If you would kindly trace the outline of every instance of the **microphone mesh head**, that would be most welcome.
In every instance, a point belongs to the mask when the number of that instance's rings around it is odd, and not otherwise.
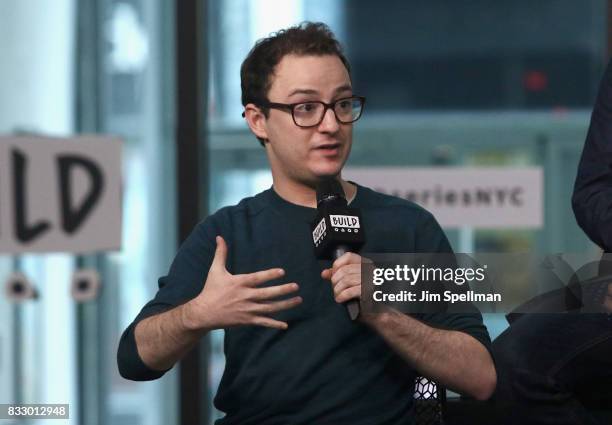
[[[346,201],[344,192],[342,187],[338,180],[330,178],[322,181],[317,185],[316,195],[317,197],[317,205],[319,205],[323,202],[338,202],[342,203],[346,206]]]

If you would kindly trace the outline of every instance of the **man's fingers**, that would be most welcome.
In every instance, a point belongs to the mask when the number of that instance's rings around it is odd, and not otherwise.
[[[285,330],[288,328],[288,324],[285,322],[279,321],[266,317],[256,316],[253,320],[252,324],[259,326],[267,327],[276,329]]]
[[[353,286],[351,287],[346,289],[336,296],[335,298],[337,303],[343,303],[352,299],[359,299],[361,296],[361,286]]]
[[[332,286],[333,294],[334,292],[334,297],[336,297],[348,286],[343,283],[345,282],[340,282]]]
[[[285,273],[283,269],[277,268],[273,268],[275,269],[270,269],[247,274],[236,275],[240,282],[249,286],[256,286],[262,283],[284,276]]]
[[[333,285],[333,288],[334,296],[336,296],[341,293],[348,288],[356,287],[360,287],[361,285],[360,281],[357,279],[346,278]]]
[[[254,311],[259,314],[270,314],[285,310],[290,309],[302,303],[302,297],[292,297],[294,298],[279,301],[262,303],[257,306]]]
[[[211,267],[212,269],[225,270],[227,257],[227,244],[221,236],[216,236],[216,248],[213,260]]]
[[[328,280],[331,279],[332,273],[332,269],[330,268],[326,269],[324,269],[321,273],[321,277],[324,279]]]
[[[281,296],[289,294],[298,290],[299,286],[295,283],[289,283],[280,285],[263,288],[258,288],[253,291],[253,295],[252,299],[257,300],[267,300],[272,298],[276,298]]]
[[[358,280],[360,280],[361,272],[361,264],[350,264],[344,266],[337,270],[332,274],[331,280],[334,285],[344,278],[351,275],[355,275],[359,277]]]
[[[334,271],[341,267],[345,265],[354,263],[359,264],[361,263],[361,258],[362,257],[357,254],[351,252],[347,252],[334,261],[332,265],[332,268]]]

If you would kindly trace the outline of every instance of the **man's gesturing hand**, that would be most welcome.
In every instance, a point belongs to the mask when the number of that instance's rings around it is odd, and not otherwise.
[[[262,288],[256,287],[267,281],[278,278],[284,275],[284,270],[277,268],[246,274],[232,275],[226,270],[227,248],[226,243],[222,237],[217,236],[215,255],[203,289],[198,296],[185,304],[183,321],[187,328],[195,330],[210,330],[242,325],[256,325],[280,329],[287,329],[288,323],[272,319],[268,315],[297,306],[303,301],[300,296],[272,302],[272,299],[291,294],[299,289],[297,282]]]

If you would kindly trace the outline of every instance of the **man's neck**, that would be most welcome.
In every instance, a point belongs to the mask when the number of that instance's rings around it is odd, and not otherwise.
[[[282,198],[291,203],[311,208],[317,208],[316,195],[316,190],[307,185],[294,182],[285,182],[273,181],[273,187],[276,193]],[[355,185],[339,178],[339,180],[345,193],[346,199],[350,203],[355,196],[357,189]]]

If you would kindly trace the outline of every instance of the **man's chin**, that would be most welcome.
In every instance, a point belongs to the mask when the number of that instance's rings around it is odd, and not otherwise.
[[[315,172],[311,173],[311,176],[307,178],[304,182],[306,184],[311,188],[316,190],[317,186],[323,181],[330,178],[335,179],[341,175],[339,170],[334,171],[320,172]]]
[[[311,168],[311,174],[321,179],[326,178],[339,176],[343,168],[345,161],[331,161],[324,164],[317,164]]]
[[[339,177],[341,172],[341,168],[336,168],[332,170],[321,170],[317,172],[314,173],[314,178],[317,183],[323,180],[331,178],[335,178],[334,179]]]

